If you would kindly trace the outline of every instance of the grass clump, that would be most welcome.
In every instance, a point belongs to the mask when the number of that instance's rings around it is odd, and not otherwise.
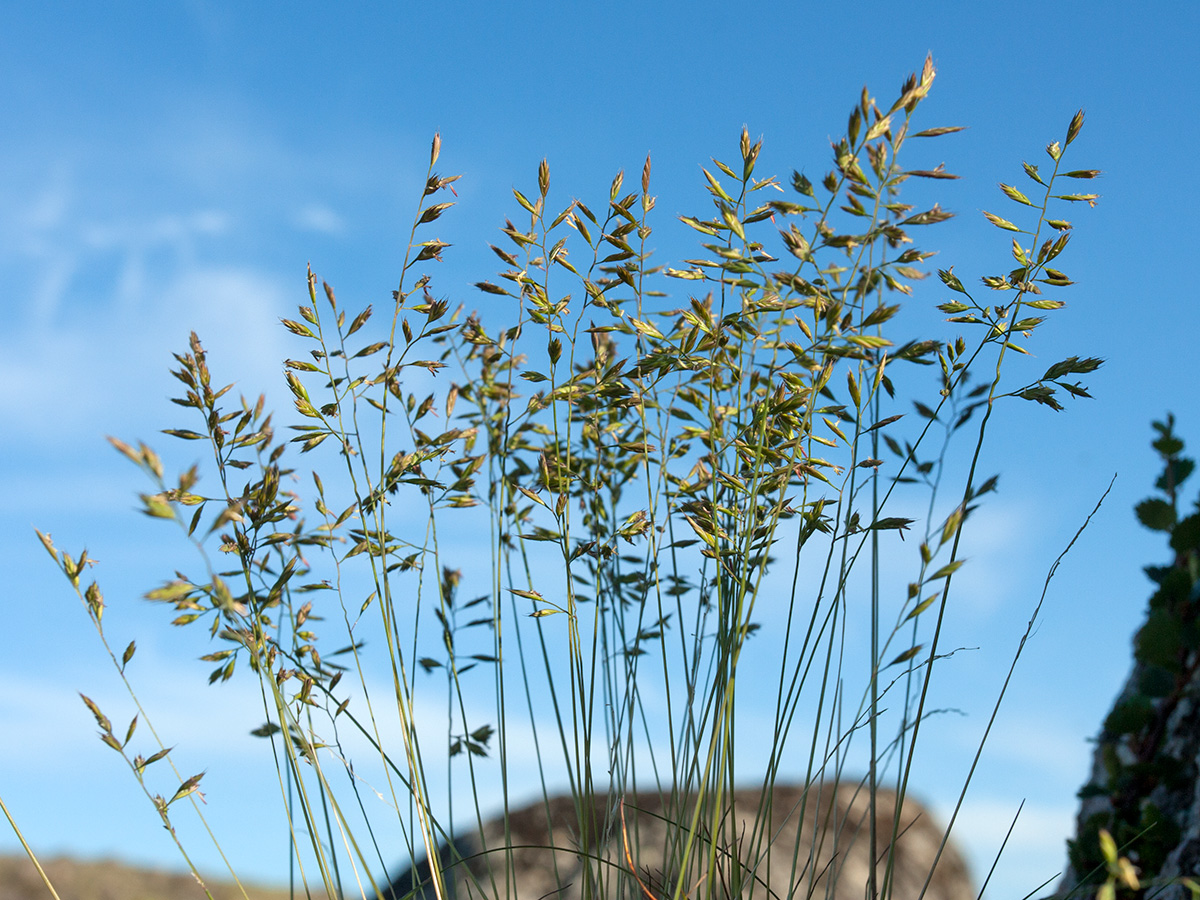
[[[299,419],[281,432],[261,400],[231,402],[194,333],[174,372],[190,421],[165,433],[206,448],[211,461],[174,477],[149,445],[112,442],[151,479],[142,511],[178,526],[200,560],[145,595],[211,642],[212,683],[245,671],[262,687],[264,725],[277,760],[295,854],[307,882],[350,897],[380,889],[375,875],[403,852],[375,840],[381,817],[400,824],[409,853],[429,856],[436,895],[448,894],[440,844],[483,827],[481,810],[534,776],[546,797],[561,784],[576,798],[572,837],[584,848],[621,829],[620,798],[652,790],[676,836],[672,877],[654,896],[766,893],[753,874],[766,854],[791,853],[791,892],[810,890],[819,874],[799,847],[776,847],[768,826],[776,779],[833,785],[857,769],[870,804],[863,835],[878,858],[900,826],[899,804],[885,817],[874,800],[885,785],[903,799],[929,703],[965,527],[997,482],[978,471],[995,403],[1023,399],[1058,411],[1102,361],[1074,355],[1017,384],[1007,373],[1073,280],[1059,268],[1073,229],[1061,211],[1097,198],[1064,186],[1099,174],[1063,165],[1084,121],[1078,112],[1040,165],[1022,163],[1024,188],[1000,185],[1009,212],[984,214],[1004,235],[1004,261],[975,288],[942,268],[939,307],[959,333],[904,339],[902,306],[934,253],[914,241],[952,215],[936,203],[918,209],[900,197],[910,179],[954,179],[943,167],[906,161],[914,145],[961,129],[918,126],[916,113],[935,81],[931,59],[885,104],[863,90],[822,179],[759,177],[761,144],[742,132],[734,160],[703,169],[712,209],[682,218],[702,249],[672,266],[651,261],[656,208],[649,157],[632,186],[618,173],[603,201],[554,204],[545,160],[528,191],[513,190],[520,225],[506,220],[499,276],[477,283],[495,312],[480,316],[437,294],[433,275],[449,246],[435,236],[457,177],[439,174],[440,139],[435,138],[398,285],[383,316],[371,306],[349,308],[309,270],[307,303],[284,325],[298,340],[285,374]],[[180,801],[195,800],[202,776],[162,771],[172,754],[158,738],[136,753],[137,722],[118,728],[88,699],[105,741],[124,757],[169,831]],[[638,892],[636,840],[623,866],[584,866],[582,897]],[[83,580],[89,558],[65,553],[41,536],[105,639],[101,590]],[[752,761],[759,811],[741,831],[724,810],[747,763]],[[708,878],[734,844],[752,849],[723,879]],[[867,876],[871,896],[890,894],[891,861]],[[134,643],[110,653],[123,678],[136,657]],[[959,479],[947,453],[960,433],[967,433]],[[475,813],[468,822],[447,813],[465,793]],[[445,717],[427,714],[438,674]],[[477,885],[486,895],[506,896],[508,879]],[[887,566],[899,553],[909,570],[899,585]],[[324,467],[302,476],[295,450]]]

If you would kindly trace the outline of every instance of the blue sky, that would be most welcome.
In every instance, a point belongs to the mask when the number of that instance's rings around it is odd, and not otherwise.
[[[149,441],[181,466],[192,461],[157,430],[182,424],[166,371],[196,329],[224,378],[285,408],[279,361],[297,350],[277,321],[303,300],[306,262],[352,302],[383,304],[397,280],[405,236],[435,131],[443,136],[441,171],[460,173],[458,207],[440,220],[438,236],[454,244],[438,274],[441,293],[472,308],[489,302],[470,286],[496,270],[488,245],[547,156],[557,197],[601,204],[613,174],[653,156],[659,256],[678,260],[695,246],[674,215],[706,212],[701,164],[735,157],[740,128],[765,139],[759,174],[821,173],[864,82],[883,100],[932,52],[939,75],[919,123],[970,128],[920,147],[929,168],[942,161],[963,180],[918,187],[959,217],[921,237],[965,280],[1006,268],[1008,241],[979,212],[1006,209],[995,183],[1016,180],[1082,106],[1088,122],[1072,150],[1072,166],[1103,169],[1098,208],[1073,210],[1077,228],[1063,266],[1078,283],[1038,339],[1039,364],[1074,354],[1106,357],[1106,367],[1086,379],[1095,397],[1060,412],[1011,403],[1000,410],[984,465],[1002,473],[1001,490],[978,515],[952,637],[975,650],[958,669],[968,716],[939,737],[947,762],[921,774],[919,793],[948,803],[1050,564],[1116,473],[1117,482],[1099,517],[1060,569],[958,827],[978,863],[991,857],[1020,798],[1029,800],[991,896],[1020,896],[1057,870],[1096,729],[1129,667],[1131,638],[1150,590],[1140,567],[1165,559],[1165,542],[1140,528],[1131,512],[1158,474],[1148,425],[1173,409],[1184,437],[1200,440],[1193,343],[1200,321],[1189,278],[1198,231],[1181,164],[1197,141],[1195,45],[1199,12],[1189,4],[1151,4],[1136,16],[1117,3],[926,4],[919,13],[895,4],[691,3],[686,12],[653,4],[418,4],[192,3],[12,4],[1,31],[0,264],[6,295],[0,306],[0,562],[7,577],[0,596],[7,638],[0,660],[0,729],[6,736],[0,791],[35,848],[178,866],[175,852],[120,761],[100,743],[76,690],[122,703],[85,616],[35,540],[33,526],[97,558],[118,643],[137,636],[148,704],[168,738],[209,771],[209,811],[244,875],[278,881],[285,867],[281,838],[265,853],[259,835],[278,833],[277,800],[249,789],[274,775],[263,745],[244,736],[257,720],[253,691],[207,687],[194,637],[169,633],[162,614],[136,598],[170,572],[182,548],[133,510],[140,475],[106,446],[104,434]],[[924,322],[946,292],[927,284],[908,303]],[[0,830],[0,849],[12,850],[16,839]]]

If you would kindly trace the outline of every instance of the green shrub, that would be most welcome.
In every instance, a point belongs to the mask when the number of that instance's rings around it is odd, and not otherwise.
[[[1103,830],[1127,852],[1147,883],[1161,871],[1168,854],[1179,844],[1180,828],[1154,800],[1185,798],[1188,805],[1195,788],[1196,770],[1194,760],[1180,759],[1168,752],[1168,719],[1195,684],[1198,640],[1197,602],[1200,598],[1200,499],[1190,515],[1181,510],[1181,488],[1194,469],[1194,461],[1183,456],[1184,442],[1174,433],[1174,417],[1169,414],[1165,421],[1152,423],[1157,435],[1151,445],[1163,461],[1163,471],[1154,484],[1162,496],[1142,500],[1134,509],[1141,524],[1167,534],[1174,559],[1168,566],[1148,566],[1145,571],[1157,588],[1148,601],[1147,620],[1134,638],[1134,665],[1130,684],[1105,721],[1099,740],[1106,780],[1088,784],[1079,792],[1082,799],[1106,797],[1105,808],[1088,816],[1074,840],[1068,842],[1069,861],[1084,885],[1100,885],[1106,881],[1106,862],[1096,836]]]

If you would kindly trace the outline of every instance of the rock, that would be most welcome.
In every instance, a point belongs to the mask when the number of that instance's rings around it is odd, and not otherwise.
[[[586,811],[588,826],[598,837],[583,842],[592,861],[585,871],[579,852],[579,812],[572,796],[557,796],[508,813],[511,854],[506,851],[504,819],[486,821],[482,832],[458,836],[453,846],[443,845],[440,855],[447,885],[446,900],[490,897],[583,899],[585,879],[597,879],[587,895],[609,898],[671,897],[680,859],[688,858],[686,896],[703,897],[702,878],[713,843],[699,835],[689,854],[682,846],[695,801],[646,792],[625,797],[625,830],[643,889],[629,874],[618,801],[598,795]],[[762,793],[759,789],[737,791],[719,833],[711,876],[721,882],[714,891],[718,897],[750,896],[749,878],[755,879],[754,897],[825,897],[829,882],[836,879],[832,900],[862,900],[867,887],[870,855],[867,790],[856,784],[843,783],[835,789],[814,783],[808,791],[797,785],[775,785],[768,829],[755,828]],[[895,900],[918,900],[942,843],[943,830],[920,804],[909,797],[904,805],[892,874]],[[947,844],[937,862],[926,900],[968,900],[976,895],[964,860],[953,844]],[[435,900],[429,866],[424,862],[400,874],[382,894],[380,900],[399,900],[415,889],[417,900]],[[881,893],[888,862],[888,844],[896,805],[894,793],[880,788],[877,795],[878,853],[877,879]],[[514,891],[505,891],[506,865],[510,857]],[[668,821],[685,824],[667,828]]]
[[[1163,496],[1142,501],[1135,510],[1145,526],[1168,533],[1175,560],[1169,565],[1145,568],[1156,588],[1149,602],[1146,621],[1135,637],[1133,668],[1097,738],[1090,780],[1079,793],[1081,804],[1074,838],[1068,842],[1069,867],[1058,889],[1061,897],[1081,885],[1076,897],[1093,897],[1107,875],[1098,844],[1101,828],[1113,835],[1120,852],[1140,869],[1141,890],[1124,889],[1120,896],[1154,895],[1159,900],[1182,900],[1192,893],[1175,879],[1200,873],[1200,716],[1197,709],[1200,682],[1200,512],[1179,518],[1179,489],[1193,469],[1193,462],[1181,456],[1184,444],[1173,434],[1173,417],[1153,425],[1160,435],[1152,444],[1164,461],[1164,472],[1155,484]]]
[[[61,900],[206,900],[205,888],[190,874],[135,867],[111,860],[86,861],[63,857],[42,860],[43,867]],[[51,896],[28,856],[0,856],[0,900],[45,900]],[[283,900],[292,896],[288,890],[244,883],[246,894],[227,878],[206,879],[206,887],[214,900]],[[323,890],[318,896],[324,900]]]

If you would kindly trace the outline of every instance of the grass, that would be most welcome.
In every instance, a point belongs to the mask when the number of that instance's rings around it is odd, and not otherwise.
[[[279,433],[262,400],[232,403],[194,333],[174,372],[190,421],[165,433],[209,449],[212,461],[174,477],[149,445],[112,441],[152,481],[142,511],[175,525],[196,550],[197,564],[146,594],[173,614],[172,624],[205,633],[213,682],[248,676],[261,686],[265,724],[302,883],[368,897],[402,850],[377,836],[399,825],[409,854],[439,860],[438,843],[483,829],[482,810],[497,796],[506,809],[532,774],[546,799],[562,784],[576,800],[573,830],[585,848],[618,829],[621,796],[657,791],[677,836],[674,878],[655,897],[758,892],[751,865],[732,867],[726,884],[700,877],[743,841],[759,855],[792,852],[794,884],[814,884],[802,847],[774,848],[767,827],[776,780],[835,785],[861,765],[869,806],[865,838],[876,857],[888,847],[901,815],[881,815],[875,800],[885,785],[903,799],[930,707],[930,683],[946,662],[941,640],[966,527],[997,482],[978,470],[995,403],[1025,400],[1057,410],[1101,360],[1070,356],[1031,382],[1010,384],[1010,358],[1024,353],[1072,280],[1059,268],[1073,229],[1062,210],[1096,202],[1068,185],[1099,173],[1062,164],[1084,121],[1078,112],[1040,166],[1023,163],[1022,188],[1002,183],[1006,214],[984,213],[1003,235],[995,274],[971,288],[950,269],[938,270],[940,308],[955,332],[906,341],[902,302],[929,272],[915,238],[952,217],[935,202],[920,209],[900,199],[910,180],[957,177],[923,162],[925,142],[961,129],[918,125],[916,112],[935,81],[929,59],[887,104],[862,92],[822,182],[756,176],[761,144],[742,131],[735,160],[703,169],[713,206],[704,216],[682,216],[701,244],[696,257],[661,266],[650,259],[656,221],[650,158],[632,186],[619,173],[602,203],[554,201],[546,161],[528,192],[513,190],[521,225],[506,221],[499,276],[477,283],[494,313],[469,315],[436,294],[433,276],[449,245],[433,236],[458,176],[439,175],[440,139],[435,138],[392,307],[347,309],[310,270],[308,303],[283,324],[298,340],[286,374],[298,418]],[[168,830],[201,789],[201,776],[176,771],[145,710],[124,729],[88,699],[105,741],[122,756]],[[107,643],[102,592],[83,578],[89,563],[41,538]],[[624,868],[588,867],[582,897],[635,891],[636,841]],[[758,772],[759,812],[746,833],[736,833],[726,804],[746,768]],[[892,860],[865,885],[872,896],[890,894]],[[134,643],[109,651],[123,678],[136,658]],[[296,450],[323,468],[301,477]],[[448,872],[433,864],[436,894],[445,895]],[[471,822],[449,815],[467,796]],[[750,710],[770,715],[766,735]]]

